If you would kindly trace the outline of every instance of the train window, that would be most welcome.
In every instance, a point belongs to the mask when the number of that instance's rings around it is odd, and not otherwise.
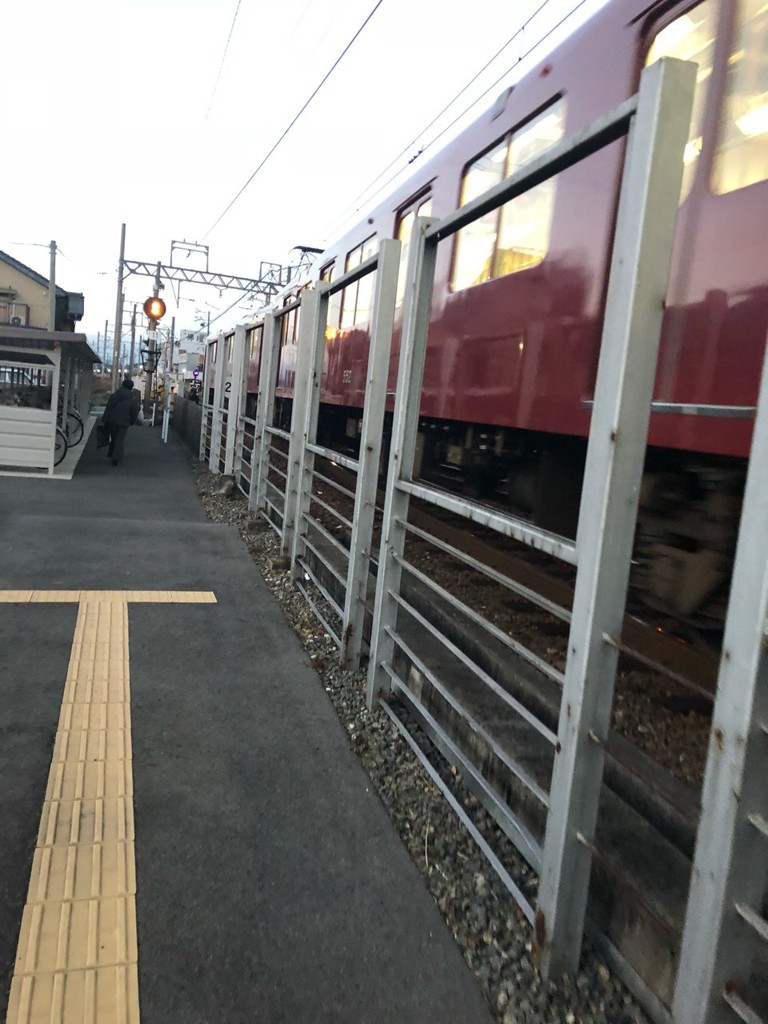
[[[680,198],[680,203],[686,199],[692,187],[698,159],[702,146],[703,121],[709,86],[712,75],[714,47],[718,15],[717,0],[704,0],[699,5],[663,27],[653,40],[646,59],[646,67],[667,56],[695,62],[698,67],[691,122],[687,144],[684,153],[684,170]]]
[[[493,269],[493,277],[506,275],[538,264],[543,260],[548,248],[556,183],[556,179],[552,178],[508,203],[502,208],[499,235]],[[561,138],[564,133],[565,103],[561,100],[511,139],[506,171],[507,178]]]
[[[367,323],[370,318],[373,290],[373,276],[369,275],[342,290],[340,325],[342,329],[348,329],[357,324]],[[374,254],[376,250],[375,241],[376,236],[372,235],[348,253],[345,263],[345,273],[354,269]]]
[[[543,183],[475,221],[457,233],[452,285],[457,290],[542,263],[548,248],[556,183],[554,179]],[[562,137],[564,132],[565,100],[559,99],[541,114],[470,165],[463,176],[460,202],[462,206],[481,195],[513,173]]]
[[[713,172],[713,188],[716,193],[722,194],[742,188],[768,178],[768,4],[763,0],[743,0],[739,5],[732,50],[728,62],[726,93]]]
[[[263,329],[262,325],[254,328],[250,332],[250,336],[248,349],[249,357],[249,362],[253,361],[258,357],[260,349]]]
[[[496,210],[476,220],[457,233],[452,284],[455,291],[490,278],[497,233],[499,211]],[[503,180],[508,145],[506,141],[500,146],[486,154],[470,166],[465,173],[462,183],[460,203],[463,206]]]
[[[431,215],[432,203],[431,197],[422,197],[417,200],[410,207],[400,211],[397,224],[396,237],[401,243],[400,263],[396,299],[397,306],[402,303],[406,285],[405,275],[407,266],[411,235],[416,217]]]
[[[335,292],[329,296],[326,323],[326,338],[330,340],[336,336],[340,327],[341,293]],[[320,281],[330,283],[333,281],[335,274],[335,262],[331,262],[321,269],[320,274]]]
[[[298,343],[299,308],[292,310],[283,316],[281,322],[281,347],[288,345],[294,345]]]

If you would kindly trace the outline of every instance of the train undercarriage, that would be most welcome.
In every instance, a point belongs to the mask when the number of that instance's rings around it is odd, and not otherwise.
[[[648,448],[641,489],[630,585],[630,600],[636,615],[644,609],[664,626],[694,643],[716,642],[722,633],[746,470],[741,460],[676,450]],[[420,479],[523,517],[546,529],[566,537],[575,538],[587,445],[583,438],[424,418],[420,420],[415,472]],[[318,443],[357,457],[363,410],[322,404],[319,421]],[[382,477],[386,469],[391,421],[387,416],[382,458]],[[282,400],[277,414],[286,428],[290,422],[290,400]]]

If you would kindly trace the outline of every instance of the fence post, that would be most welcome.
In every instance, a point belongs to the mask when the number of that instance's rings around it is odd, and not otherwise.
[[[299,482],[301,477],[304,446],[306,441],[308,405],[308,393],[311,386],[313,370],[312,361],[321,305],[319,292],[309,287],[302,292],[299,314],[299,331],[296,375],[294,383],[292,412],[281,546],[281,555],[288,556],[293,551],[293,532],[301,526],[298,517]]]
[[[762,908],[768,877],[768,783],[765,776],[768,757],[768,654],[766,650],[765,627],[768,604],[768,515],[768,358],[765,357],[731,588],[702,797],[702,804],[673,1009],[676,1024],[711,1024],[732,1018],[724,1003],[746,998],[750,969],[756,965],[760,942],[764,943],[764,976],[768,968],[768,924]],[[757,1012],[750,1006],[753,1016],[741,1015],[741,1020],[759,1020]]]
[[[199,397],[202,412],[201,423],[199,459],[201,463],[206,463],[206,440],[211,446],[213,427],[213,404],[207,402],[212,385],[215,381],[215,362],[211,356],[211,350],[215,342],[207,339],[205,345],[205,352],[203,374],[203,379],[201,383],[201,393]]]
[[[232,372],[228,410],[228,430],[225,454],[225,473],[237,476],[239,469],[238,441],[241,436],[239,420],[242,406],[243,391],[245,386],[244,362],[245,356],[245,325],[239,324],[235,328],[232,357]]]
[[[301,334],[301,344],[307,345],[306,364],[308,378],[304,396],[305,406],[302,414],[303,428],[299,447],[300,463],[296,480],[297,491],[295,511],[295,524],[291,547],[291,564],[293,574],[297,572],[296,559],[304,553],[302,538],[305,518],[310,512],[315,457],[314,452],[307,450],[307,445],[316,443],[322,375],[325,350],[325,331],[327,323],[328,303],[327,286],[320,285],[315,293],[317,297],[317,308],[313,303],[310,310],[304,310],[307,323],[307,332]],[[301,411],[294,404],[294,416]]]
[[[342,627],[341,665],[358,666],[362,647],[379,468],[382,451],[382,436],[385,414],[389,365],[399,271],[401,242],[393,240],[384,240],[380,243],[371,327],[371,334],[361,434],[358,472],[350,547],[350,558]]]
[[[396,628],[397,604],[392,595],[399,593],[402,570],[400,564],[405,544],[405,523],[408,515],[409,495],[398,487],[399,481],[411,481],[414,462],[427,338],[430,316],[437,242],[426,243],[425,233],[434,222],[431,218],[417,218],[412,231],[407,273],[407,283],[389,464],[377,578],[367,690],[367,703],[371,709],[379,698],[389,696],[390,683],[387,671],[394,655],[394,641],[390,633]]]
[[[266,429],[273,423],[275,396],[275,380],[277,369],[281,327],[278,319],[272,312],[268,312],[264,319],[262,335],[257,408],[256,412],[254,434],[254,453],[252,457],[252,480],[248,503],[250,509],[264,510],[266,483],[268,473],[270,440]]]
[[[665,58],[642,73],[636,113],[630,124],[615,237],[576,545],[578,568],[543,855],[535,929],[538,952],[545,973],[563,967],[575,971],[580,955],[591,865],[591,848],[598,812],[603,766],[602,746],[610,725],[617,654],[615,643],[620,639],[659,341],[682,174],[682,156],[688,132],[696,66]]]
[[[214,393],[211,407],[212,417],[210,445],[209,462],[209,470],[215,473],[219,472],[220,449],[222,436],[223,424],[222,420],[223,416],[222,410],[224,379],[225,351],[226,346],[224,333],[219,333],[216,342],[217,347],[214,374]]]

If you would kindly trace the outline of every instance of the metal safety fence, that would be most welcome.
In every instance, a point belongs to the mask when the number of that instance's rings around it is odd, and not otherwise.
[[[768,699],[763,629],[768,601],[763,508],[768,477],[768,402],[763,393],[748,486],[724,650],[749,652],[723,661],[685,924],[670,924],[646,892],[654,880],[621,875],[646,913],[648,935],[666,949],[654,964],[633,959],[633,937],[619,934],[593,906],[616,868],[617,836],[628,823],[616,766],[637,772],[637,763],[611,730],[611,713],[641,479],[694,78],[692,66],[665,59],[643,73],[640,92],[616,110],[550,149],[487,193],[441,221],[418,218],[411,236],[385,499],[377,513],[377,494],[400,255],[399,242],[383,241],[377,254],[334,282],[323,282],[264,318],[255,416],[213,405],[204,408],[201,448],[211,466],[234,474],[241,491],[277,532],[297,585],[340,652],[341,663],[355,665],[368,653],[368,703],[384,707],[489,859],[531,925],[543,970],[575,969],[586,929],[657,1020],[686,1024],[761,1020],[750,989],[762,976],[760,944],[768,940],[765,899],[768,858],[768,790],[763,775],[768,758]],[[478,218],[625,136],[626,152],[576,542],[420,480],[415,470],[421,393],[438,245]],[[317,442],[329,299],[369,274],[376,280],[358,459]],[[419,543],[568,624],[570,632],[564,666],[558,667],[488,620],[473,604],[436,580],[414,552]],[[435,533],[420,515],[427,506],[538,550],[574,568],[577,580],[571,609],[547,599]],[[503,864],[414,739],[414,724],[461,773],[526,863],[524,882]],[[301,314],[290,430],[274,425],[281,333],[291,313]],[[244,344],[231,376],[244,396]],[[215,379],[225,381],[222,344],[216,350]],[[687,890],[690,869],[673,862]],[[330,467],[349,473],[342,483]],[[510,675],[498,666],[515,663]]]
[[[577,571],[566,664],[561,675],[539,659],[536,667],[561,688],[559,721],[556,732],[511,694],[495,691],[501,702],[539,736],[523,762],[490,731],[484,741],[525,791],[515,811],[508,805],[501,809],[509,837],[540,878],[534,904],[505,872],[501,877],[533,926],[543,969],[575,968],[580,954],[603,774],[603,748],[589,737],[607,737],[618,651],[604,637],[620,637],[658,346],[690,107],[693,83],[692,68],[666,62],[645,72],[639,95],[572,138],[554,146],[492,190],[440,222],[418,221],[411,240],[408,295],[400,360],[368,682],[368,703],[382,702],[397,723],[403,721],[391,701],[398,697],[447,746],[456,744],[423,705],[400,666],[414,663],[445,703],[457,700],[414,647],[413,636],[426,632],[440,643],[444,638],[428,615],[403,598],[403,579],[416,573],[405,555],[410,503],[415,499],[474,522],[576,567]],[[417,481],[414,472],[420,398],[438,244],[484,214],[625,135],[629,136],[620,199],[576,544],[517,518],[487,509]],[[417,578],[432,597],[465,615],[472,614],[420,573]],[[451,652],[488,688],[494,681],[455,646]],[[461,761],[485,790],[491,788],[465,756]],[[497,635],[517,655],[532,661],[535,656]]]

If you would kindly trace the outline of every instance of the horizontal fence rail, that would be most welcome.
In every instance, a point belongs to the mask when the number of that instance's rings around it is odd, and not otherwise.
[[[667,58],[643,72],[639,94],[570,138],[556,144],[493,189],[442,220],[417,218],[409,244],[396,390],[387,392],[401,243],[385,239],[376,254],[333,282],[321,282],[263,318],[258,392],[253,416],[246,416],[245,333],[232,341],[232,401],[225,407],[221,394],[227,368],[223,337],[211,362],[214,398],[204,389],[200,458],[233,474],[249,505],[275,529],[296,586],[347,665],[356,667],[368,652],[367,703],[382,706],[489,860],[531,926],[543,971],[576,968],[586,928],[590,878],[618,877],[671,947],[680,937],[612,849],[598,812],[636,778],[694,835],[697,816],[668,792],[629,743],[610,729],[618,652],[642,659],[621,638],[637,504],[694,80],[693,67]],[[624,136],[627,142],[582,495],[576,541],[539,528],[526,520],[417,479],[415,469],[422,383],[438,245],[493,210]],[[722,668],[715,717],[726,737],[749,736],[739,756],[724,761],[713,737],[690,901],[674,998],[675,1024],[760,1020],[743,970],[768,931],[762,894],[734,879],[735,858],[745,858],[764,882],[768,866],[768,809],[755,781],[764,765],[768,739],[764,655],[758,642],[748,669]],[[319,442],[324,352],[331,296],[370,276],[375,284],[359,457]],[[438,536],[421,509],[469,523],[577,569],[572,607],[564,607]],[[427,550],[567,625],[571,633],[561,662],[554,664],[497,624],[418,561]],[[735,647],[752,642],[735,624],[737,591],[763,626],[765,619],[764,551],[768,543],[744,506],[744,555],[736,571],[729,623]],[[522,858],[524,884],[491,846],[436,764],[438,755],[454,766]],[[669,997],[657,998],[653,984],[604,934],[598,944],[658,1020],[671,1021]],[[288,430],[285,410],[276,418],[281,332],[294,312],[298,317],[297,362]],[[383,510],[377,496],[387,402],[395,397]],[[765,467],[750,492],[750,515],[765,507]],[[768,435],[768,399],[761,395],[755,434]],[[744,807],[728,804],[727,794],[740,791]]]

